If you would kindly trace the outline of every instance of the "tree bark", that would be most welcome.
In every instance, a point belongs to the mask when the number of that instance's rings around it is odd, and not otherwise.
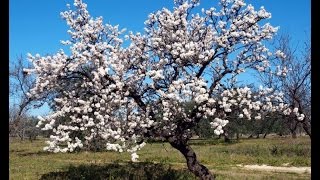
[[[209,170],[208,168],[201,164],[199,162],[195,153],[192,148],[188,145],[187,145],[186,141],[174,139],[168,139],[171,146],[180,151],[184,156],[187,162],[188,169],[196,176],[200,178],[202,180],[213,180],[215,179],[213,175]]]
[[[297,137],[296,130],[291,130],[291,134],[293,139],[296,139]]]
[[[310,132],[309,127],[306,122],[303,122],[302,126],[303,124],[303,128],[309,137],[311,138],[311,130]]]
[[[292,119],[288,119],[292,122],[289,122],[289,129],[291,133],[291,135],[293,139],[297,138],[297,136],[296,132],[299,122],[296,121]]]
[[[224,134],[224,142],[227,143],[231,142],[230,137],[229,139],[228,135]]]
[[[265,139],[268,133],[269,132],[266,132],[263,137],[263,139]]]

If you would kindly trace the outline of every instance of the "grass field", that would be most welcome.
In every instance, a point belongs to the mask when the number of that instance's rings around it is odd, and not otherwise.
[[[11,140],[9,149],[10,153],[9,157],[10,179],[16,180],[23,179],[147,179],[146,177],[150,177],[149,179],[196,179],[187,170],[184,158],[178,151],[174,149],[167,143],[151,143],[146,145],[142,150],[138,152],[140,163],[130,163],[130,154],[126,153],[108,152],[86,152],[84,151],[76,153],[51,153],[43,152],[42,149],[45,144],[43,138],[32,142],[28,141]],[[305,173],[299,174],[295,173],[247,170],[236,165],[242,164],[246,165],[259,164],[263,164],[275,166],[285,166],[282,164],[287,164],[287,166],[311,166],[311,146],[309,137],[298,137],[297,139],[285,138],[251,139],[245,139],[235,142],[227,144],[217,140],[193,140],[190,143],[196,152],[200,162],[204,164],[215,173],[217,179],[237,180],[252,179],[310,179],[310,173]]]

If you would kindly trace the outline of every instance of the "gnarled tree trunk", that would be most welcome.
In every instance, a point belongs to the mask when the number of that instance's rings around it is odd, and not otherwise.
[[[172,146],[173,147],[181,152],[184,156],[187,162],[188,169],[194,174],[198,177],[203,180],[214,180],[214,176],[213,175],[209,170],[208,168],[201,164],[199,162],[195,153],[192,148],[188,145],[187,145],[186,141],[177,139],[173,139],[169,138],[169,142]]]

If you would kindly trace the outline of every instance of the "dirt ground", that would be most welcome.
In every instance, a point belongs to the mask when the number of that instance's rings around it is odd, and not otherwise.
[[[279,172],[284,172],[301,173],[311,173],[311,167],[286,167],[280,166],[282,167],[277,166],[259,165],[239,165],[237,166],[241,167],[245,169],[254,170],[268,171]],[[282,164],[285,166],[288,164]]]

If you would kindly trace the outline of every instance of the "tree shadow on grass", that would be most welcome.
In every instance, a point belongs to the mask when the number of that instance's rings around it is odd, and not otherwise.
[[[204,145],[230,145],[234,144],[241,143],[241,142],[235,139],[231,139],[227,142],[226,142],[222,139],[194,139],[188,142],[189,145],[197,145],[201,146]]]
[[[20,149],[16,150],[17,149],[13,149],[8,152],[10,153],[18,153],[25,152],[25,150],[24,149]]]
[[[18,153],[17,155],[22,157],[27,156],[40,156],[53,154],[51,152],[43,151],[38,151],[36,152],[26,152]]]
[[[88,165],[72,166],[68,167],[67,171],[57,172],[52,172],[42,175],[41,180],[60,180],[64,179],[77,180],[103,180],[107,179],[120,180],[156,180],[196,180],[195,176],[187,170],[177,170],[173,169],[168,165],[162,164],[158,164],[147,162],[141,162],[139,163],[125,163],[119,164],[119,163],[103,165]]]

